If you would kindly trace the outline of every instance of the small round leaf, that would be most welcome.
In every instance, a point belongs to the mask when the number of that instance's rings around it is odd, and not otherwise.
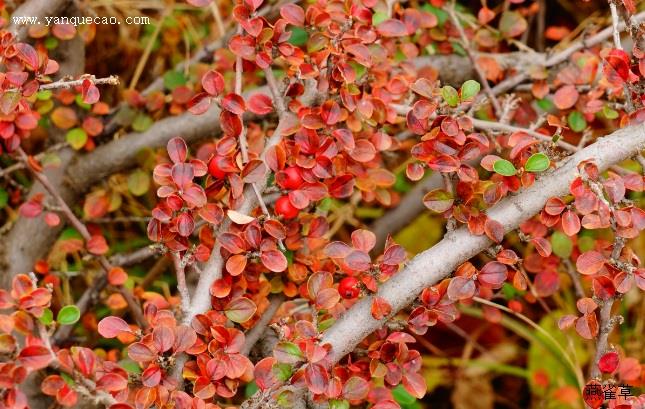
[[[548,169],[550,165],[550,160],[545,154],[541,153],[535,153],[528,159],[524,167],[526,171],[533,172],[540,172],[544,171]]]
[[[513,164],[509,161],[504,159],[500,159],[493,164],[493,170],[497,173],[504,176],[514,176],[517,171]]]
[[[57,318],[57,322],[62,325],[71,325],[75,323],[79,320],[80,316],[80,310],[74,305],[67,305],[62,308],[59,312]]]

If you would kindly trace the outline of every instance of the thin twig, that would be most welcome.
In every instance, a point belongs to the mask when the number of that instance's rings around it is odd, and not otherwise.
[[[93,75],[85,76],[77,80],[62,79],[55,82],[40,85],[39,90],[66,89],[81,86],[85,80],[90,80],[93,84],[98,85],[119,85],[120,81],[118,77],[113,75],[108,77],[102,78],[97,78]]]
[[[47,155],[60,150],[70,145],[66,142],[64,142],[53,145],[46,150],[34,156],[35,159],[39,161],[43,159]],[[5,177],[14,172],[23,169],[27,167],[23,162],[19,161],[1,170],[0,171],[0,178]]]
[[[71,209],[50,182],[48,178],[41,172],[34,169],[29,166],[28,167],[34,176],[54,199],[56,200],[63,214],[69,222],[81,235],[86,242],[92,239],[92,236],[87,228],[76,216]],[[141,310],[139,306],[134,299],[133,295],[126,287],[120,286],[119,289],[121,294],[127,303],[133,316],[139,325],[143,328],[147,326]],[[105,256],[99,256],[98,260],[104,272],[106,276],[112,268],[112,266]],[[29,164],[28,156],[21,147],[17,147],[17,151],[21,159],[25,164]],[[78,308],[84,313],[85,309]]]
[[[250,330],[245,333],[245,343],[240,353],[244,355],[248,356],[254,346],[262,336],[266,328],[270,323],[278,310],[284,301],[284,296],[280,294],[271,297],[269,305],[258,321],[254,325]]]
[[[492,104],[496,114],[500,119],[502,115],[502,109],[498,101],[489,84],[485,74],[480,67],[475,58],[467,36],[457,16],[454,8],[455,4],[454,3],[448,8],[448,12],[454,25],[458,31],[461,38],[461,42],[468,57],[472,64],[474,69],[479,77],[485,92]]]

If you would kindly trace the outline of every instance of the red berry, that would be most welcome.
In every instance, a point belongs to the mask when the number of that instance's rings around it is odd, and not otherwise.
[[[358,280],[354,277],[345,277],[340,281],[339,285],[338,290],[341,296],[346,299],[353,299],[359,296],[360,290],[358,286]]]
[[[277,182],[282,188],[291,190],[299,188],[302,185],[303,181],[300,171],[297,167],[287,167],[282,171],[278,177]]]
[[[617,352],[612,351],[606,353],[599,359],[598,366],[601,372],[606,373],[612,373],[618,368],[619,362],[619,356]]]
[[[508,307],[512,310],[517,313],[521,313],[523,309],[523,307],[522,303],[517,300],[510,300],[508,303]]]
[[[218,161],[222,158],[219,156],[214,156],[210,161],[208,166],[208,170],[209,174],[216,178],[221,179],[225,177],[226,176],[226,172],[221,169],[218,163]]]
[[[282,196],[278,198],[275,204],[275,213],[282,216],[286,219],[293,219],[298,215],[299,211],[296,207],[292,205],[288,197],[289,196]]]

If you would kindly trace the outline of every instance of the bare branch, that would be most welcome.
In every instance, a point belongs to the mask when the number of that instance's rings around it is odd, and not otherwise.
[[[477,63],[475,59],[473,50],[471,48],[470,42],[456,14],[454,7],[454,1],[448,9],[448,12],[454,25],[458,31],[461,39],[462,44],[470,61],[480,80],[486,94],[493,106],[498,119],[502,117],[502,109],[500,104],[492,90],[489,84],[485,74]]]
[[[645,146],[645,126],[638,125],[622,129],[602,139],[564,160],[557,169],[537,180],[534,185],[515,196],[507,198],[492,208],[487,213],[489,217],[502,223],[506,232],[517,228],[520,223],[538,213],[550,197],[566,194],[570,183],[576,176],[577,163],[591,158],[601,170],[632,156]],[[411,303],[422,289],[435,284],[441,279],[450,274],[457,266],[490,246],[491,242],[486,236],[472,236],[466,228],[461,228],[445,236],[443,240],[433,247],[421,253],[408,263],[404,269],[381,286],[377,294],[389,302],[394,314]],[[332,347],[332,362],[336,362],[354,349],[356,345],[372,332],[382,326],[386,320],[377,320],[372,317],[370,311],[371,297],[366,297],[357,303],[330,328],[324,335],[321,343],[329,343]]]
[[[39,171],[29,167],[30,170],[34,176],[43,186],[47,191],[57,202],[63,214],[68,221],[81,235],[86,242],[90,241],[92,237],[86,226],[80,221],[69,207],[63,197],[57,191],[45,175]],[[140,309],[129,290],[122,286],[118,289],[126,301],[134,318],[138,322],[141,327],[146,327],[146,322]],[[99,256],[98,260],[104,272],[106,276],[112,268],[109,262],[105,256]],[[17,151],[22,161],[28,164],[28,156],[19,146]],[[81,310],[82,314],[86,310]]]
[[[278,310],[284,301],[284,296],[280,294],[271,297],[269,305],[263,314],[250,330],[245,333],[245,343],[240,353],[244,355],[248,356],[254,346],[262,336],[265,330],[272,320]]]
[[[119,85],[119,78],[116,76],[111,76],[103,78],[97,78],[92,75],[88,75],[90,76],[85,76],[77,80],[72,80],[65,78],[59,80],[51,83],[46,84],[42,84],[39,86],[39,90],[65,89],[74,87],[81,86],[85,80],[90,80],[93,84],[98,85]]]

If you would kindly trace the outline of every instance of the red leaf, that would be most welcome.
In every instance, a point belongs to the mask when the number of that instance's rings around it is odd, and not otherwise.
[[[215,386],[211,382],[209,378],[205,376],[199,376],[195,381],[193,388],[193,392],[196,397],[204,400],[212,398],[216,392]]]
[[[486,264],[481,270],[476,279],[481,283],[489,286],[493,288],[498,288],[502,286],[507,277],[507,266],[497,261],[491,261]]]
[[[141,380],[144,386],[149,387],[155,387],[160,383],[162,374],[160,368],[156,365],[151,365],[145,369],[141,375]]]
[[[576,261],[576,265],[577,269],[581,274],[586,275],[592,275],[597,273],[603,268],[605,261],[604,256],[600,253],[596,251],[589,251],[580,255]]]
[[[486,234],[489,238],[497,243],[501,243],[504,237],[504,230],[503,225],[499,222],[493,219],[487,218],[484,226],[484,230]]]
[[[355,248],[364,252],[369,253],[374,247],[376,243],[376,237],[374,233],[368,230],[362,229],[354,231],[351,235],[352,243]]]
[[[568,236],[573,236],[577,234],[580,230],[581,226],[580,220],[577,214],[570,210],[566,210],[562,215],[562,225],[564,233]]]
[[[418,399],[422,399],[424,397],[427,388],[425,378],[417,373],[406,373],[403,377],[403,386],[410,394]]]
[[[407,35],[408,31],[406,25],[402,21],[394,19],[388,19],[380,23],[377,27],[377,32],[385,37],[399,37]]]
[[[187,146],[184,140],[179,137],[175,137],[168,141],[167,146],[167,151],[170,158],[173,163],[181,163],[185,161],[187,156]]]
[[[186,351],[194,345],[197,340],[197,335],[194,329],[186,325],[179,325],[175,330],[175,339],[174,343],[173,348],[176,353]]]
[[[233,300],[227,304],[224,310],[226,316],[232,321],[238,323],[242,323],[248,321],[256,313],[257,307],[254,302],[247,298],[243,297],[240,297]]]
[[[257,93],[252,95],[249,99],[249,110],[254,113],[258,115],[264,115],[269,113],[273,111],[273,107],[271,98],[264,94],[260,93]]]
[[[554,197],[547,200],[546,204],[544,209],[547,214],[554,216],[560,215],[566,207],[566,205],[560,198]]]
[[[593,339],[598,333],[599,328],[595,312],[589,314],[585,314],[581,317],[577,319],[576,324],[576,332],[582,337],[586,339]]]
[[[244,100],[241,96],[234,93],[229,93],[221,100],[221,105],[223,109],[232,113],[236,115],[242,115],[246,110],[246,105]]]
[[[392,308],[390,304],[383,298],[377,296],[373,298],[371,306],[371,314],[374,319],[380,320],[388,316],[392,312]]]
[[[108,392],[117,392],[126,389],[128,384],[128,380],[122,376],[116,373],[107,373],[100,378],[97,383],[96,387],[101,390]]]
[[[347,380],[343,386],[343,397],[348,400],[361,400],[368,396],[367,395],[369,391],[369,383],[364,379],[357,376],[353,376]]]
[[[189,112],[195,115],[200,115],[206,112],[210,107],[212,101],[210,96],[205,92],[196,95],[188,102],[187,107]]]
[[[405,261],[406,255],[405,249],[401,246],[396,244],[388,247],[385,251],[382,258],[381,263],[389,265],[397,265]]]
[[[96,86],[91,80],[85,79],[82,83],[81,92],[82,90],[82,98],[84,103],[89,104],[94,104],[99,101],[100,96],[100,92]]]
[[[471,298],[474,294],[476,289],[475,282],[471,278],[456,276],[451,279],[447,289],[447,295],[450,300],[458,300],[467,299]]]
[[[552,251],[552,246],[550,242],[549,241],[542,237],[537,237],[531,240],[531,241],[535,246],[535,247],[539,254],[543,257],[547,257],[551,255]]]
[[[617,352],[612,351],[604,354],[600,359],[598,363],[598,367],[602,373],[613,373],[618,368],[620,361],[619,356]]]
[[[604,396],[603,385],[599,381],[593,380],[586,384],[583,390],[583,398],[586,404],[593,409],[597,409],[601,406],[604,401]]]
[[[333,288],[325,288],[318,292],[315,299],[316,307],[319,309],[325,309],[325,310],[333,308],[340,300],[340,295],[337,289]]]
[[[36,345],[32,345],[26,347],[21,350],[18,359],[20,362],[20,364],[31,370],[36,370],[44,368],[48,366],[50,362],[54,359],[52,352],[47,348],[43,346]]]
[[[222,93],[225,87],[225,83],[223,77],[218,71],[212,70],[206,73],[202,78],[201,83],[204,90],[209,94],[213,96],[216,96]]]
[[[320,364],[314,364],[316,363],[307,365],[305,372],[305,380],[310,391],[316,394],[322,394],[326,389],[329,382],[329,376],[327,371],[325,367]]]
[[[90,238],[87,242],[86,246],[89,252],[96,255],[102,255],[106,253],[109,249],[107,242],[103,236],[95,235]]]
[[[573,107],[579,98],[579,94],[577,90],[574,85],[565,85],[557,90],[554,96],[554,103],[558,109],[564,110]]]
[[[168,351],[173,345],[175,341],[175,335],[173,330],[169,327],[164,325],[159,326],[155,327],[152,334],[153,338],[153,344],[157,351],[162,353]]]
[[[126,321],[119,317],[109,316],[102,319],[98,324],[98,331],[100,335],[106,338],[114,338],[118,336],[122,333],[131,334],[132,332]]]
[[[141,342],[136,342],[128,346],[128,354],[131,359],[135,361],[140,363],[144,363],[152,361],[156,359],[158,355],[157,353]]]
[[[371,67],[372,60],[371,57],[371,53],[368,47],[363,44],[359,43],[355,43],[353,44],[347,45],[344,47],[347,52],[353,55],[355,60],[360,64],[366,67]]]
[[[278,379],[273,371],[273,366],[276,362],[276,359],[273,357],[266,357],[257,363],[254,370],[254,377],[257,385],[260,390],[267,390],[280,381]]]
[[[278,250],[269,250],[261,253],[260,257],[263,265],[271,271],[276,272],[281,272],[286,270],[288,265],[288,261],[282,252]]]
[[[38,55],[35,49],[31,45],[24,43],[16,43],[15,46],[17,53],[18,58],[24,62],[31,70],[36,71],[39,65],[39,60]]]
[[[616,84],[621,84],[629,79],[630,68],[629,70],[630,62],[630,58],[624,50],[615,49],[610,51],[608,55],[605,58],[606,63],[603,69],[605,75],[610,82]]]
[[[305,13],[303,9],[299,6],[295,4],[291,3],[285,5],[280,8],[280,15],[290,24],[300,27],[304,26],[305,18]]]

